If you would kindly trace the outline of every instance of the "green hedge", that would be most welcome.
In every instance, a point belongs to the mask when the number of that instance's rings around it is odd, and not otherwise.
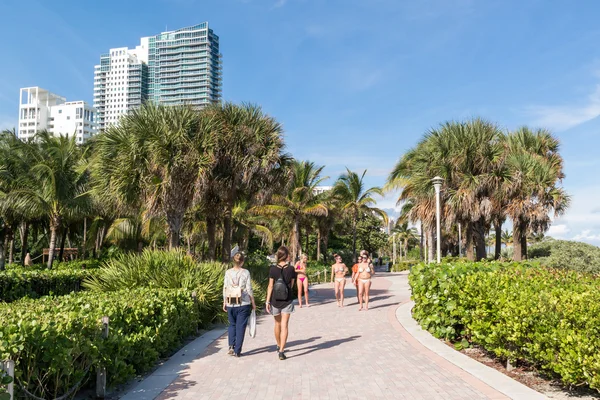
[[[86,260],[79,260],[63,262],[54,262],[53,265],[52,270],[70,270],[91,269],[95,269],[99,268],[102,262],[101,260],[93,259],[88,259]],[[6,271],[12,271],[23,272],[35,270],[47,270],[47,264],[35,264],[31,266],[24,266],[15,263],[6,265]]]
[[[101,364],[106,365],[109,384],[122,383],[135,374],[147,370],[161,357],[166,356],[186,338],[195,334],[200,319],[198,304],[192,300],[189,291],[169,289],[133,289],[107,293],[84,292],[55,298],[47,297],[37,300],[22,300],[0,307],[0,359],[14,359],[16,364],[16,381],[41,398],[55,398],[64,394],[79,381],[92,382],[96,367]],[[105,315],[110,318],[110,331],[108,339],[104,340],[101,335],[101,318]]]
[[[436,336],[458,342],[460,347],[473,343],[479,345],[503,359],[514,361],[523,360],[539,368],[555,374],[567,385],[578,385],[587,384],[593,388],[600,389],[600,281],[592,276],[572,271],[543,268],[531,263],[493,263],[469,263],[418,265],[413,268],[409,277],[415,303],[413,316],[426,329]]]
[[[598,274],[600,273],[600,248],[590,244],[580,242],[548,239],[540,243],[535,244],[529,247],[528,252],[528,257],[540,262],[542,265],[553,268],[562,268],[571,269],[577,271]]]
[[[0,301],[7,302],[11,302],[24,297],[37,298],[42,296],[51,295],[59,296],[82,290],[82,282],[94,275],[94,270],[66,270],[34,270],[28,271],[16,270],[12,270],[0,272]]]
[[[399,272],[409,270],[411,270],[409,269],[420,262],[416,260],[407,260],[405,261],[398,261],[394,264],[392,266],[390,272]]]

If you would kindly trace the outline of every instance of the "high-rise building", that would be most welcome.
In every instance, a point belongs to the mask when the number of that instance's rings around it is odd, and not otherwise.
[[[94,105],[98,109],[100,129],[104,129],[112,124],[116,123],[123,114],[149,100],[158,104],[173,105],[188,104],[199,107],[221,100],[221,56],[219,50],[219,39],[209,27],[207,21],[197,25],[142,38],[139,46],[134,49],[122,48],[111,49],[109,53],[102,55],[100,65],[95,66],[94,95]]]
[[[54,135],[76,136],[77,143],[82,144],[97,133],[96,110],[83,101],[77,101],[67,102],[65,98],[38,87],[20,88],[18,137],[22,140],[26,140],[32,137],[41,130],[47,130]]]
[[[98,122],[101,130],[117,122],[120,117],[130,110],[141,105],[148,97],[147,76],[148,72],[147,59],[147,49],[140,45],[136,49],[120,48],[110,49],[109,53],[101,55],[100,64],[95,66],[94,87],[94,105],[98,111]]]

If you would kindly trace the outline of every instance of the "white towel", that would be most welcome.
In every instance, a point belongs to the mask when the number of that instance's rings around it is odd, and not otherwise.
[[[253,309],[249,318],[248,325],[249,334],[253,339],[256,335],[256,313]]]

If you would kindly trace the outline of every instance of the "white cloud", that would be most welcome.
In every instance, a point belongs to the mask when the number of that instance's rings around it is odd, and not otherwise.
[[[585,230],[584,230],[579,234],[573,237],[572,240],[576,241],[591,242],[600,242],[600,234],[593,234],[591,230],[587,229]]]
[[[526,108],[526,112],[534,118],[532,124],[548,127],[559,131],[568,129],[593,119],[600,116],[600,84],[598,84],[593,92],[588,96],[587,100],[578,105],[561,105],[539,106],[530,106]]]
[[[552,225],[549,229],[547,233],[547,235],[557,238],[564,238],[565,235],[570,232],[570,230],[566,224],[558,224],[556,225]]]

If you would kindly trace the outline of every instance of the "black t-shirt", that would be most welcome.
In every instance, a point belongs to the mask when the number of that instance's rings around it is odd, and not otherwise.
[[[270,300],[272,306],[278,308],[284,308],[290,305],[293,299],[293,295],[291,287],[292,282],[296,279],[296,272],[291,265],[287,264],[283,269],[276,265],[271,265],[269,272],[269,278],[273,279],[274,282],[278,280],[282,273],[283,274],[283,278],[290,288],[288,291],[288,299],[284,301],[273,300],[273,292]]]

